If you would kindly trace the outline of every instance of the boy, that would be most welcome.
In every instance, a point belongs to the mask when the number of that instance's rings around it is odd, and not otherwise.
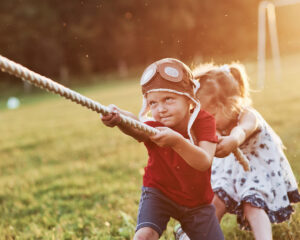
[[[120,110],[114,107],[112,113],[102,117],[103,124],[111,127],[117,126],[125,133],[144,143],[148,151],[149,158],[143,179],[143,185],[138,215],[136,233],[134,239],[159,239],[166,227],[171,216],[181,223],[183,229],[191,239],[224,239],[222,232],[215,214],[215,207],[211,204],[213,193],[210,183],[210,169],[215,151],[217,139],[214,118],[200,109],[200,105],[194,96],[194,85],[191,70],[179,60],[168,58],[152,63],[144,72],[141,79],[141,84],[143,95],[143,106],[140,113],[140,118],[144,120],[148,112],[151,112],[153,119],[144,123],[161,131],[151,137],[140,131],[121,124],[119,114]],[[191,105],[195,106],[192,110]]]

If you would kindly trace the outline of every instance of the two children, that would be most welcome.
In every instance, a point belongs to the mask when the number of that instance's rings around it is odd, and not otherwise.
[[[165,229],[170,217],[178,219],[183,229],[191,239],[224,239],[214,214],[214,207],[210,204],[213,196],[210,184],[210,168],[216,147],[216,155],[212,167],[212,177],[211,181],[214,192],[213,202],[216,207],[216,216],[220,221],[225,212],[235,213],[238,217],[238,222],[244,227],[251,227],[256,239],[272,239],[271,223],[281,222],[288,219],[293,211],[290,203],[300,201],[297,184],[289,164],[283,152],[281,140],[265,121],[260,114],[251,107],[251,100],[249,96],[247,77],[241,65],[235,65],[219,67],[213,66],[195,75],[200,85],[195,98],[193,91],[195,87],[192,80],[192,74],[187,66],[175,59],[164,59],[149,66],[145,71],[141,79],[142,90],[144,97],[144,104],[140,114],[142,120],[150,110],[153,120],[145,123],[160,130],[158,134],[150,137],[143,133],[120,124],[119,110],[115,108],[113,113],[102,117],[103,122],[110,127],[117,126],[125,133],[144,143],[148,151],[149,157],[143,180],[143,186],[139,209],[137,228],[135,238],[158,239]],[[231,152],[239,146],[250,162],[251,171],[245,172]],[[208,110],[216,119],[217,130],[220,134],[217,147],[216,142],[214,119],[202,109]],[[201,101],[201,111],[199,103],[197,99]],[[183,232],[179,228],[176,232]],[[190,109],[191,104],[194,108]]]
[[[148,151],[149,158],[145,171],[137,221],[136,233],[134,239],[158,239],[165,229],[171,216],[181,223],[183,229],[191,239],[224,239],[222,232],[215,213],[215,208],[211,203],[214,195],[210,184],[211,166],[215,152],[217,139],[216,134],[215,121],[213,117],[200,109],[199,101],[194,96],[195,87],[191,70],[184,64],[178,60],[169,58],[158,61],[150,65],[144,72],[141,79],[141,85],[144,98],[144,103],[139,118],[144,119],[150,110],[153,119],[144,122],[150,126],[155,127],[161,131],[157,134],[150,136],[140,131],[121,124],[118,109],[114,108],[112,113],[102,117],[103,123],[110,127],[118,126],[123,132],[144,143]]]

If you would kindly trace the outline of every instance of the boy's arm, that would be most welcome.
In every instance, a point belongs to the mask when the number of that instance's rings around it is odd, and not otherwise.
[[[186,139],[182,140],[184,141],[178,141],[178,142],[173,148],[190,166],[200,171],[204,171],[210,168],[212,163],[213,158],[215,154],[216,147],[216,143],[214,143],[206,141],[200,141],[197,147],[196,145],[195,145],[190,142]]]
[[[127,135],[131,136],[132,137],[138,141],[140,142],[144,142],[148,140],[149,138],[149,136],[145,133],[140,130],[136,129],[133,128],[126,125],[122,125],[121,122],[118,126],[118,127],[121,131]]]
[[[200,141],[198,145],[192,144],[189,140],[184,138],[183,136],[169,128],[165,127],[158,127],[160,132],[149,138],[160,147],[170,147],[176,152],[192,167],[200,171],[205,171],[211,166],[214,155],[215,154],[216,144],[211,142],[205,141]]]
[[[118,108],[112,105],[110,105],[111,111],[111,113],[104,115],[101,116],[101,119],[104,124],[109,127],[113,127],[117,126],[123,133],[132,137],[138,141],[141,142],[147,141],[149,138],[147,134],[139,130],[132,127],[126,125],[121,122],[121,120],[120,113],[121,113],[126,116],[131,117],[137,121],[137,117],[133,114],[127,111],[118,109]]]
[[[218,157],[224,157],[228,155],[235,149],[242,144],[243,144],[246,139],[256,130],[258,125],[257,120],[257,118],[255,114],[249,110],[245,110],[242,114],[239,120],[238,125],[233,128],[228,136],[220,137],[220,140],[217,146],[216,155]]]

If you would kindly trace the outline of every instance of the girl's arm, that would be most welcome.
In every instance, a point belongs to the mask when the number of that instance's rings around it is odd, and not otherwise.
[[[250,135],[256,131],[258,123],[257,122],[257,118],[255,114],[251,111],[247,110],[245,110],[242,114],[239,120],[238,125],[231,130],[230,135],[231,136],[236,140],[237,144],[237,146],[240,146]]]
[[[160,132],[155,135],[149,138],[160,147],[170,147],[176,152],[192,167],[200,171],[205,171],[211,166],[213,158],[215,154],[216,144],[206,141],[200,141],[198,145],[192,144],[189,140],[184,138],[183,136],[169,128],[165,127],[159,127]]]
[[[141,142],[147,141],[149,138],[147,134],[137,129],[135,129],[129,126],[122,124],[121,121],[120,113],[127,116],[137,120],[137,117],[133,114],[127,111],[118,109],[116,106],[111,105],[109,106],[111,109],[111,113],[106,115],[101,115],[101,119],[104,124],[109,127],[113,127],[117,126],[123,133],[132,137],[138,141]]]
[[[245,142],[245,141],[252,133],[256,131],[258,124],[256,115],[251,111],[246,109],[242,114],[239,120],[238,125],[233,128],[228,136],[221,137],[217,146],[216,155],[218,157],[224,157],[230,154],[232,151]]]

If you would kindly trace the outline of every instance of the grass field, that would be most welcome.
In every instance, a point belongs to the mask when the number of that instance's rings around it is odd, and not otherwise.
[[[122,134],[118,130],[104,127],[96,113],[55,95],[45,93],[21,97],[21,108],[14,110],[6,110],[4,99],[0,103],[0,239],[131,239],[134,232],[143,172],[147,155],[143,145]],[[299,113],[300,107],[300,69],[296,63],[300,61],[300,56],[291,56],[283,58],[283,78],[281,82],[272,81],[273,76],[269,74],[265,89],[252,93],[255,106],[279,134],[287,148],[286,152],[298,181],[300,177],[300,117]],[[113,81],[75,90],[105,105],[112,103],[137,114],[141,105],[141,97],[137,78],[119,82]],[[300,206],[295,204],[295,212],[290,221],[273,226],[274,239],[300,239]],[[238,229],[234,216],[226,215],[221,225],[227,239],[253,239],[252,234]],[[173,239],[172,230],[175,223],[172,219],[166,232],[161,239]],[[247,63],[246,67],[251,78],[255,79],[256,69],[254,63]]]

